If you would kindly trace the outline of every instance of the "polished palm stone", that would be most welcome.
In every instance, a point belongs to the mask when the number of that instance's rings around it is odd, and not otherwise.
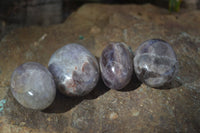
[[[24,64],[23,64],[16,68],[12,75],[11,82],[11,90],[13,95],[18,102],[25,107],[33,109],[36,109],[41,110],[47,108],[53,101],[55,97],[56,91],[55,84],[53,80],[53,78],[50,72],[45,67],[38,63],[33,62],[29,62]]]
[[[110,43],[103,51],[100,58],[100,65],[101,75],[104,82],[106,86],[112,89],[114,89],[119,90],[123,88],[128,84],[131,79],[133,70],[133,67],[132,54],[130,50],[126,44],[118,42],[114,43]]]
[[[68,44],[61,48],[56,51],[52,56],[49,62],[48,67],[54,78],[57,86],[60,91],[64,94],[70,96],[82,96],[89,93],[96,85],[98,81],[99,77],[99,68],[98,63],[95,57],[84,47],[78,44]]]
[[[162,40],[158,39],[152,39],[142,43],[137,49],[135,53],[134,62],[134,66],[135,72],[138,78],[147,85],[151,87],[160,87],[170,82],[174,77],[177,71],[177,59],[174,51],[170,45],[166,42]]]

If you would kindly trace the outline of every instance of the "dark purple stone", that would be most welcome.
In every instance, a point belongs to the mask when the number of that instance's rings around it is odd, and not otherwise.
[[[100,65],[101,75],[104,82],[106,86],[112,89],[120,90],[121,89],[125,87],[129,82],[131,80],[133,69],[132,54],[130,50],[126,44],[117,42],[118,43],[110,43],[103,51],[100,58]]]
[[[134,66],[135,72],[137,76],[142,82],[151,87],[160,87],[168,83],[174,78],[177,71],[177,59],[174,51],[170,45],[166,42],[162,40],[158,39],[151,39],[153,40],[148,40],[142,43],[137,49],[135,53],[134,62]]]
[[[58,88],[63,94],[70,96],[82,96],[88,94],[96,85],[98,81],[99,77],[99,68],[98,63],[95,57],[84,47],[78,44],[68,44],[61,48],[56,51],[52,56],[49,62],[48,67],[54,78]]]
[[[41,110],[47,108],[53,101],[55,97],[56,91],[55,84],[53,80],[53,78],[50,72],[45,67],[38,63],[33,62],[29,62],[24,64],[23,64],[16,68],[12,75],[11,82],[11,90],[13,95],[18,102],[25,107],[33,109],[36,109]]]

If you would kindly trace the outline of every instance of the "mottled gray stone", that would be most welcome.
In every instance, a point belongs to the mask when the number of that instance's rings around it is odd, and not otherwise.
[[[149,86],[154,87],[160,87],[171,81],[174,77],[177,71],[177,65],[178,63],[174,51],[170,45],[166,42],[162,40],[156,39],[152,39],[142,43],[137,49],[135,53],[134,62],[134,66],[135,72],[138,78],[143,82]]]
[[[112,89],[120,90],[121,89],[127,85],[131,79],[132,74],[133,70],[132,56],[127,45],[123,43],[110,43],[102,52],[100,59],[100,67],[102,78],[106,86],[107,86]]]
[[[23,64],[15,69],[15,70],[12,75],[11,84],[11,90],[13,95],[20,104],[28,108],[41,110],[47,108],[53,101],[55,97],[56,91],[55,86],[52,75],[50,73],[46,68],[38,63],[33,62],[29,62],[24,64]]]
[[[99,68],[98,63],[95,57],[84,47],[80,45],[76,44],[68,44],[61,48],[56,51],[52,56],[49,62],[48,66],[50,71],[54,77],[56,83],[58,87],[61,92],[67,95],[74,96],[81,96],[89,93],[96,85],[98,81],[99,77]]]

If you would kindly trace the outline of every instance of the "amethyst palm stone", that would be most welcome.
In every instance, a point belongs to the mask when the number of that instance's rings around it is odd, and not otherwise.
[[[33,62],[29,62],[24,64],[23,64],[16,68],[12,75],[11,82],[11,91],[13,95],[18,102],[25,107],[32,109],[36,109],[41,110],[47,108],[53,101],[55,97],[56,91],[55,84],[53,80],[53,78],[50,72],[45,67],[38,63]]]
[[[133,69],[132,54],[130,50],[126,44],[122,43],[110,43],[103,51],[100,58],[100,65],[101,75],[104,82],[106,86],[112,89],[120,90],[121,89],[125,87],[129,82],[131,80]]]
[[[134,62],[134,66],[135,72],[137,76],[142,82],[151,87],[155,87],[155,88],[164,86],[165,85],[172,81],[173,77],[174,78],[177,71],[177,59],[174,51],[170,45],[166,42],[162,40],[158,39],[152,39],[144,42],[138,47],[135,53]]]
[[[82,96],[88,94],[96,85],[98,81],[99,77],[99,68],[98,63],[95,57],[84,47],[78,44],[68,44],[61,48],[56,51],[52,56],[49,62],[48,67],[49,70],[52,74],[55,80],[58,89],[64,94],[70,96]]]

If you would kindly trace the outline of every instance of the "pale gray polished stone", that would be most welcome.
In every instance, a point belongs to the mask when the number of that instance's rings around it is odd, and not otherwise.
[[[112,89],[120,90],[121,89],[127,85],[131,79],[132,74],[133,70],[132,54],[130,50],[126,44],[116,42],[118,43],[110,43],[103,51],[100,58],[100,65],[101,75],[104,82],[106,86]]]
[[[18,102],[25,107],[33,109],[36,109],[41,110],[47,108],[53,101],[55,97],[56,91],[55,84],[53,80],[53,78],[51,74],[45,67],[38,63],[33,62],[29,62],[24,64],[23,64],[16,68],[12,75],[11,82],[11,90],[13,95]]]
[[[88,94],[96,85],[98,81],[99,77],[99,68],[98,63],[95,57],[84,47],[78,44],[68,44],[61,48],[56,51],[52,56],[49,62],[48,66],[49,70],[52,74],[53,75],[58,88],[63,94],[70,96],[82,96]]]
[[[177,59],[174,51],[170,45],[166,42],[162,40],[158,39],[152,39],[144,42],[138,47],[135,53],[134,62],[134,66],[135,72],[137,76],[139,79],[140,80],[146,84],[151,87],[160,87],[171,81],[174,77],[177,71]]]

